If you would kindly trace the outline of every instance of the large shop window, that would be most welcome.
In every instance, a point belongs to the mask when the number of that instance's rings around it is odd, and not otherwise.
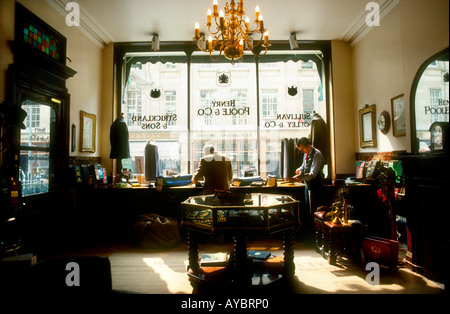
[[[207,144],[213,144],[215,149],[232,159],[233,175],[238,176],[244,176],[245,172],[256,174],[258,169],[257,105],[256,64],[248,62],[232,64],[228,62],[212,62],[206,58],[204,53],[193,53],[192,58],[191,71],[191,90],[190,94],[191,112],[190,116],[191,126],[191,149],[192,171],[196,171],[199,165],[200,159],[204,156],[203,147]]]
[[[203,147],[207,144],[213,144],[216,150],[232,158],[234,176],[254,175],[283,177],[282,141],[286,139],[297,139],[309,135],[311,119],[316,112],[327,122],[327,108],[323,84],[323,64],[321,51],[278,51],[268,53],[258,61],[252,56],[245,56],[243,62],[233,64],[225,60],[213,62],[204,53],[194,52],[189,58],[183,53],[149,53],[145,56],[128,54],[125,58],[122,111],[128,124],[131,154],[132,158],[124,163],[136,170],[136,157],[143,156],[147,141],[154,141],[158,146],[161,170],[163,175],[179,173],[193,173],[197,170],[200,159],[204,156]]]
[[[185,53],[172,53],[168,55],[163,53],[158,53],[145,56],[127,56],[124,62],[127,80],[123,90],[122,111],[128,126],[131,158],[123,161],[124,168],[132,168],[135,173],[140,171],[136,167],[136,157],[144,156],[146,143],[150,141],[157,143],[161,170],[163,175],[168,175],[174,173],[188,173],[188,146],[187,111],[187,61]]]

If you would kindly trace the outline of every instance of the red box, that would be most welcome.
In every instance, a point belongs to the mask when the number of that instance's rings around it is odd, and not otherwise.
[[[387,239],[375,237],[369,237],[363,239],[362,243],[365,261],[368,262],[375,262],[381,265],[386,266],[392,269],[396,269],[398,261],[398,241]]]

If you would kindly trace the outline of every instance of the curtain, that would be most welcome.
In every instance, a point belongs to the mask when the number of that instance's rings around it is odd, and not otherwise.
[[[298,140],[297,138],[293,139],[284,138],[281,142],[281,150],[280,163],[281,177],[286,178],[291,177],[295,175],[295,171],[300,167],[303,161],[303,153],[299,150],[297,148],[296,144]]]

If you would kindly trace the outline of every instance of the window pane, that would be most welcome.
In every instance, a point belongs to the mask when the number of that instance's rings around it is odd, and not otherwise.
[[[296,139],[309,136],[311,121],[315,112],[321,115],[326,122],[326,104],[321,78],[314,61],[292,61],[282,62],[262,63],[259,68],[260,86],[260,102],[261,106],[260,117],[260,158],[261,176],[265,177],[269,174],[282,177],[280,162],[281,152],[281,143],[283,139]]]
[[[51,127],[55,128],[56,116],[54,109],[50,106],[29,100],[27,100],[22,103],[22,109],[27,112],[27,116],[24,121],[25,129],[21,129],[21,135],[20,142],[21,146],[36,147],[51,147]]]
[[[417,146],[419,152],[428,152],[431,141],[429,129],[433,122],[448,122],[449,120],[448,108],[449,98],[448,76],[449,70],[449,61],[438,60],[432,62],[424,71],[418,83],[418,84],[415,96],[415,114],[416,130]]]
[[[434,110],[433,114],[432,112],[431,115],[431,123],[433,123],[440,120],[439,119],[438,108],[441,97],[441,90],[439,89],[430,89],[430,105]]]
[[[26,196],[40,193],[44,193],[49,191],[51,173],[50,168],[50,152],[34,151],[26,151],[22,150],[20,154],[20,166],[19,177],[22,187],[22,196]]]
[[[195,172],[198,168],[200,159],[204,156],[203,147],[207,144],[213,144],[216,151],[232,158],[233,174],[237,176],[244,176],[245,172],[251,171],[255,176],[258,172],[257,165],[258,161],[257,134],[256,66],[254,63],[214,63],[207,62],[203,63],[192,63],[191,68],[191,153],[192,166],[191,173]]]
[[[315,112],[320,114],[327,122],[325,93],[323,89],[322,78],[323,65],[319,51],[302,52],[294,56],[291,51],[277,51],[259,64],[259,74],[256,70],[256,60],[251,57],[235,64],[219,61],[213,62],[204,53],[196,52],[192,53],[188,78],[187,63],[175,58],[164,60],[169,54],[151,53],[151,61],[145,61],[147,57],[140,58],[141,63],[128,60],[124,64],[131,64],[127,83],[123,93],[125,105],[122,110],[128,123],[130,138],[131,160],[125,163],[135,168],[135,157],[144,155],[145,145],[150,140],[156,141],[159,149],[161,168],[164,175],[172,172],[193,173],[198,169],[199,161],[204,154],[203,147],[207,144],[213,144],[216,150],[232,158],[234,176],[244,176],[250,172],[255,175],[259,174],[265,178],[269,173],[281,177],[280,163],[281,141],[286,138],[298,138],[309,135],[311,121]],[[190,86],[188,102],[187,81]],[[259,79],[259,90],[257,90],[257,79]]]
[[[53,176],[51,154],[54,147],[56,124],[56,113],[54,108],[46,104],[30,100],[25,100],[22,104],[22,109],[27,112],[27,116],[23,123],[25,128],[21,129],[20,138],[20,162],[19,177],[22,187],[22,196],[27,196],[35,194],[48,192],[51,185],[51,180]]]
[[[129,134],[131,159],[123,163],[133,167],[133,172],[136,172],[136,157],[140,156],[144,159],[145,146],[149,140],[153,140],[158,146],[161,174],[175,173],[189,173],[188,166],[187,107],[187,63],[165,62],[164,58],[171,58],[166,53],[163,58],[161,54],[161,61],[132,64],[127,84],[122,111],[127,122]],[[159,57],[157,53],[151,56]]]

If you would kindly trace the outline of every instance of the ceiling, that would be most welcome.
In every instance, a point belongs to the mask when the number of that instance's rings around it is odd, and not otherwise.
[[[76,0],[80,7],[81,25],[81,30],[99,45],[105,45],[112,42],[151,41],[153,33],[158,33],[161,41],[190,41],[194,35],[194,26],[197,21],[200,25],[200,31],[206,33],[206,13],[209,7],[212,11],[212,0],[88,0]],[[344,40],[352,43],[362,36],[371,29],[365,24],[365,17],[370,12],[366,10],[367,0],[244,0],[244,10],[252,22],[254,18],[255,6],[259,5],[264,18],[264,24],[269,32],[270,40],[288,40],[290,32],[296,32],[298,40]],[[379,4],[381,19],[393,7],[397,4],[399,0],[374,0]],[[66,4],[71,0],[46,0],[63,15],[67,15]],[[219,10],[223,8],[226,2],[232,0],[219,0]]]

